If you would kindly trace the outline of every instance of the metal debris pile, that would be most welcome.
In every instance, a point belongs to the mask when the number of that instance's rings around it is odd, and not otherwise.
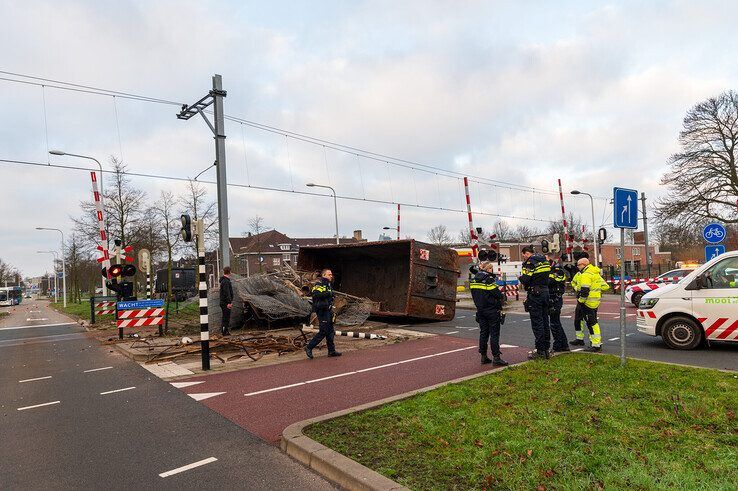
[[[307,272],[295,270],[286,264],[277,271],[246,277],[232,274],[231,279],[234,291],[234,299],[231,314],[231,329],[237,329],[249,323],[268,328],[274,324],[278,327],[288,324],[299,324],[309,319],[311,312],[311,290],[319,276],[317,272]],[[334,290],[334,312],[336,316],[335,325],[354,326],[363,324],[369,317],[371,312],[379,309],[378,303],[366,298],[360,298]],[[221,311],[219,305],[219,290],[212,290],[209,296],[209,322],[213,333],[217,332],[212,326],[221,326]]]
[[[255,361],[270,353],[284,354],[302,350],[307,343],[306,335],[301,332],[295,336],[250,333],[226,338],[211,339],[209,345],[211,358],[216,359],[223,363],[245,357]],[[139,338],[129,348],[151,353],[144,363],[155,363],[174,360],[189,355],[201,353],[201,344],[193,341],[189,338],[183,338],[173,343],[163,344],[154,342],[154,338]]]

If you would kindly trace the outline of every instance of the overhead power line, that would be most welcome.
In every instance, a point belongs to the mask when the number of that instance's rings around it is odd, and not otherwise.
[[[510,189],[556,195],[555,191],[458,172],[440,167],[391,156],[295,132],[234,116],[225,115],[225,119],[243,124],[263,131],[275,133],[299,140],[377,161],[397,166],[425,172],[433,174],[459,178],[467,177],[477,182]],[[64,90],[119,98],[181,107],[185,103],[125,92],[113,90],[41,77],[0,70],[0,74],[27,79],[21,80],[4,77],[0,77],[2,81],[53,88]]]
[[[342,195],[336,195],[336,199],[381,204],[395,205],[399,204],[404,207],[467,214],[466,210],[433,206],[399,201],[391,201]],[[266,186],[259,186],[244,184],[228,183],[228,187],[260,190],[300,195],[331,197],[333,195],[308,191],[283,189]],[[24,161],[12,159],[0,159],[0,163],[65,169],[91,172],[95,170],[86,167],[55,164],[51,164],[43,162]],[[189,182],[190,178],[146,173],[125,171],[121,173],[126,176],[175,181]],[[473,212],[479,215],[518,220],[523,220],[554,224],[557,220],[550,220],[511,215],[507,215],[480,211]],[[204,180],[196,181],[202,183],[216,185],[216,181]],[[114,171],[103,169],[103,173],[114,174]]]

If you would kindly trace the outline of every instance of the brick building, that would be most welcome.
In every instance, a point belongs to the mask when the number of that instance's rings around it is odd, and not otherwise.
[[[263,272],[268,272],[279,268],[285,264],[296,265],[299,247],[331,244],[335,244],[335,237],[321,238],[292,238],[276,230],[271,230],[260,234],[250,235],[243,237],[234,237],[229,239],[232,258],[231,267],[234,273],[246,276]],[[353,237],[339,239],[339,244],[346,244],[366,241],[362,236],[361,230],[355,230]]]

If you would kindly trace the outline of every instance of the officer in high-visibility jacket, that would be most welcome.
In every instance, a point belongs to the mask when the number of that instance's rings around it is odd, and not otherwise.
[[[549,304],[550,304],[548,287],[551,268],[549,263],[543,255],[535,254],[532,246],[526,246],[521,251],[524,261],[522,265],[522,274],[519,280],[525,288],[527,295],[524,305],[530,316],[532,329],[535,339],[535,350],[529,353],[528,359],[548,358],[550,345]]]
[[[561,265],[556,262],[552,255],[546,253],[546,258],[549,262],[551,266],[551,272],[549,276],[549,321],[551,333],[553,340],[553,352],[560,352],[570,351],[567,338],[561,322],[561,312],[563,305],[563,296],[565,292],[565,288],[567,276],[565,271]]]
[[[313,355],[312,351],[325,337],[328,350],[328,357],[334,357],[341,356],[341,353],[336,351],[334,343],[334,339],[335,333],[333,325],[333,292],[331,284],[333,280],[333,275],[331,269],[324,269],[321,273],[318,283],[312,287],[312,310],[315,312],[319,322],[319,330],[305,347],[306,354],[308,358],[312,359]]]
[[[501,310],[504,298],[496,282],[496,278],[494,274],[494,264],[490,261],[482,261],[476,273],[470,282],[471,295],[477,310],[476,318],[480,328],[479,349],[482,364],[492,363],[497,366],[505,366],[509,364],[502,359],[499,341],[502,316]],[[493,356],[491,361],[487,355],[488,342]]]
[[[583,258],[577,261],[577,267],[581,274],[578,280],[579,290],[577,294],[578,303],[582,305],[582,311],[583,317],[589,331],[591,346],[589,350],[595,352],[600,352],[602,343],[600,327],[598,323],[597,310],[600,304],[602,291],[606,291],[609,287],[600,274],[600,269],[589,263],[589,259]]]
[[[585,344],[584,339],[583,326],[585,325],[584,316],[583,304],[577,301],[574,314],[575,340],[572,340],[569,344],[573,346],[582,346]],[[572,288],[577,296],[578,301],[578,295],[580,288],[581,272],[577,271],[572,278],[571,283]]]

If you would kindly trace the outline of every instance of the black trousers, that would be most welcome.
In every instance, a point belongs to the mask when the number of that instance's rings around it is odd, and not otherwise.
[[[231,308],[228,308],[227,304],[220,304],[222,312],[222,321],[221,332],[223,333],[228,332],[230,328],[230,324]]]
[[[307,346],[309,349],[313,349],[325,338],[329,354],[336,351],[334,341],[335,331],[333,326],[332,311],[331,309],[316,311],[316,315],[319,321],[319,330],[309,342]]]
[[[561,312],[563,304],[563,297],[559,296],[550,297],[549,321],[551,334],[553,338],[553,349],[559,351],[568,349],[568,340],[561,321]]]
[[[500,324],[500,317],[498,313],[491,314],[479,313],[478,312],[477,317],[480,328],[479,347],[479,352],[484,355],[487,353],[488,341],[493,357],[499,357],[501,354],[499,342],[501,325]]]
[[[549,293],[548,288],[536,287],[528,291],[527,301],[531,322],[532,329],[535,339],[535,348],[540,353],[547,352],[550,348],[550,342],[551,334],[549,322]]]

